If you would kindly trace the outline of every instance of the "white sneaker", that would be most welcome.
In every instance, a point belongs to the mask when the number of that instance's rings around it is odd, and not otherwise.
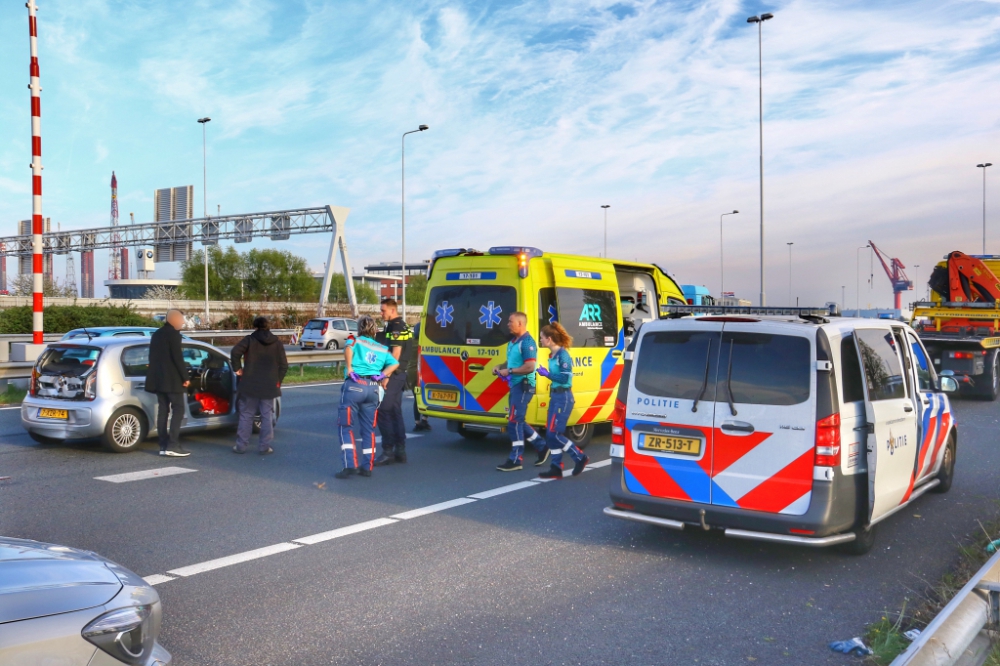
[[[160,455],[164,456],[175,457],[186,457],[190,456],[190,452],[185,451],[183,452],[179,452],[171,450],[164,451],[160,451]]]

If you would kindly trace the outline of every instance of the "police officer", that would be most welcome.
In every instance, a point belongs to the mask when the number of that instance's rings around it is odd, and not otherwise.
[[[392,375],[385,389],[385,395],[378,409],[378,424],[382,439],[382,453],[374,463],[380,467],[394,462],[405,463],[407,459],[405,450],[406,438],[406,430],[402,408],[402,400],[406,387],[407,380],[405,372],[397,372]],[[398,315],[397,302],[392,299],[383,300],[380,308],[382,319],[386,322],[385,329],[378,339],[386,346],[401,368],[406,368],[412,351],[412,332],[403,318]]]
[[[394,376],[399,364],[386,347],[375,341],[378,329],[374,319],[366,315],[358,319],[358,337],[345,343],[346,378],[342,386],[338,425],[341,446],[343,469],[334,475],[337,479],[347,479],[356,473],[364,477],[371,477],[375,450],[375,437],[374,433],[376,414],[379,404],[379,388],[387,386],[389,377]],[[362,447],[362,465],[358,467],[355,433],[355,426],[360,427],[360,439]]]
[[[575,400],[572,392],[573,362],[568,352],[573,339],[557,321],[540,329],[539,341],[541,345],[547,347],[550,352],[548,368],[538,367],[538,374],[548,378],[551,382],[546,431],[546,438],[551,457],[550,469],[538,475],[544,479],[563,479],[562,456],[564,452],[569,454],[575,463],[572,475],[577,476],[582,473],[589,459],[574,443],[562,434],[566,428],[569,417],[575,405]]]
[[[542,466],[549,457],[549,448],[533,428],[525,422],[527,408],[535,394],[535,374],[537,354],[537,345],[527,329],[527,315],[521,311],[509,314],[508,327],[513,340],[507,344],[507,361],[494,372],[509,382],[508,434],[512,442],[512,450],[508,460],[497,466],[497,470],[505,472],[521,470],[526,439],[538,452],[535,466]]]

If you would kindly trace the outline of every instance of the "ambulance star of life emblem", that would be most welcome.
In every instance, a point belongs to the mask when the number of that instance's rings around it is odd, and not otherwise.
[[[494,301],[489,301],[488,304],[480,307],[480,312],[482,316],[479,319],[479,323],[486,325],[487,329],[492,329],[494,325],[499,325],[501,322],[501,317],[502,307],[494,305]]]
[[[449,301],[444,301],[437,306],[435,320],[441,327],[445,327],[453,322],[453,317],[454,307],[447,302]]]

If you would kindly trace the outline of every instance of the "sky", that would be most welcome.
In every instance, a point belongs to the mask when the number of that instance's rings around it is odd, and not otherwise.
[[[982,252],[983,161],[998,164],[986,172],[987,252],[1000,254],[1000,0],[930,1],[596,1],[531,2],[219,0],[212,2],[38,0],[45,214],[66,230],[109,224],[111,170],[117,173],[122,223],[153,220],[153,191],[161,187],[194,184],[196,215],[203,209],[201,116],[212,117],[207,129],[207,208],[227,214],[330,204],[352,209],[345,229],[353,267],[400,257],[400,136],[424,123],[431,129],[406,137],[406,236],[408,260],[426,259],[437,248],[528,245],[555,252],[602,255],[605,203],[608,211],[608,257],[656,262],[682,282],[720,290],[720,213],[740,210],[724,220],[725,290],[758,302],[760,216],[758,30],[746,17],[767,11],[775,16],[762,27],[765,268],[768,305],[840,303],[889,307],[891,285],[876,261],[870,288],[868,240],[903,262],[923,286],[931,267],[949,251]],[[31,212],[27,10],[21,1],[0,5],[0,233],[11,236]],[[300,236],[275,244],[322,268],[329,241],[323,236]],[[107,252],[96,252],[98,296],[107,273]],[[177,264],[159,264],[158,277],[174,276]]]

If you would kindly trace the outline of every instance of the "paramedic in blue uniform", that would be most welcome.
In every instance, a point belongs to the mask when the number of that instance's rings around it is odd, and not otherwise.
[[[396,301],[392,299],[382,301],[380,309],[385,328],[377,340],[388,348],[393,357],[404,370],[393,374],[385,388],[385,395],[378,409],[378,425],[382,438],[382,454],[374,463],[379,466],[388,465],[394,462],[405,463],[407,459],[405,450],[406,440],[406,428],[402,408],[402,400],[406,389],[407,379],[405,370],[412,352],[412,332],[402,317],[398,315],[398,307]]]
[[[536,343],[527,330],[527,315],[521,311],[509,314],[508,327],[513,339],[507,346],[507,360],[494,372],[499,376],[506,379],[509,384],[508,434],[512,442],[512,449],[508,460],[497,466],[498,471],[508,472],[522,469],[523,456],[526,440],[537,450],[536,466],[544,465],[549,455],[549,450],[544,441],[531,426],[525,422],[527,408],[535,394],[535,376],[537,353]]]
[[[548,370],[544,367],[538,367],[538,374],[548,378],[551,383],[546,429],[546,437],[551,459],[549,470],[539,474],[540,478],[559,479],[563,478],[562,455],[567,452],[574,461],[573,476],[579,475],[590,460],[575,444],[563,435],[575,403],[572,391],[573,369],[573,362],[568,350],[572,343],[572,338],[559,323],[554,322],[540,329],[539,338],[540,345],[549,348]]]
[[[399,366],[389,349],[375,341],[378,330],[376,322],[372,317],[365,315],[358,319],[358,336],[353,340],[349,339],[345,345],[346,378],[342,386],[341,400],[338,424],[343,466],[342,470],[334,475],[337,479],[347,479],[356,473],[368,478],[374,465],[376,415],[380,399],[379,391],[387,385],[389,378]],[[357,444],[362,447],[362,464],[358,467]],[[360,429],[360,438],[355,438],[355,428]]]

